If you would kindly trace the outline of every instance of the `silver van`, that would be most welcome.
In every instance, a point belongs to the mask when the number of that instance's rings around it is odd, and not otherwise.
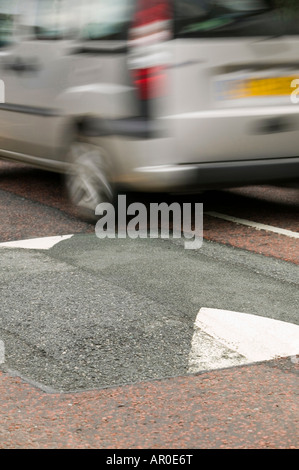
[[[26,163],[45,169],[65,173],[70,198],[80,209],[93,213],[98,203],[112,199],[118,190],[184,192],[210,188],[299,178],[299,17],[298,1],[291,0],[0,0],[0,76],[3,91],[0,106],[0,157]]]

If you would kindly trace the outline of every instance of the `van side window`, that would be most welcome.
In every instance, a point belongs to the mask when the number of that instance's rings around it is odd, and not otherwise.
[[[175,14],[175,37],[235,37],[266,36],[299,35],[299,5],[297,0],[174,0]]]
[[[88,0],[82,4],[79,15],[81,26],[81,33],[80,35],[83,40],[120,40],[126,38],[127,27],[131,16],[131,11],[135,0]]]
[[[0,49],[7,46],[14,42],[13,35],[14,22],[15,18],[16,10],[16,0],[0,0]]]
[[[77,3],[76,0],[37,0],[35,24],[34,31],[35,29],[35,35],[37,39],[62,39],[70,37],[75,33],[75,11]]]

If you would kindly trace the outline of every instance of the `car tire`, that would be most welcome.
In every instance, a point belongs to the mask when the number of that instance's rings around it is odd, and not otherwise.
[[[71,202],[77,209],[81,217],[90,221],[97,220],[95,213],[96,208],[100,203],[107,202],[113,203],[115,197],[111,175],[108,154],[103,148],[78,138],[71,143],[68,153],[68,161],[70,165],[70,169],[66,176],[66,187],[69,198]]]

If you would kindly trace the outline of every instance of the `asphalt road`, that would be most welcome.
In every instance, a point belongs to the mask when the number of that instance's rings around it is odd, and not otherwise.
[[[231,249],[207,242],[199,250],[186,252],[181,244],[163,240],[98,240],[95,235],[80,235],[64,241],[46,252],[1,248],[1,285],[6,287],[2,300],[0,324],[3,340],[6,345],[6,366],[39,383],[58,391],[72,391],[119,385],[150,379],[183,375],[188,372],[188,363],[196,316],[199,310],[204,307],[247,313],[298,324],[298,290],[297,267],[268,258],[266,263],[258,255],[247,253],[240,256]]]
[[[297,352],[254,361],[250,353],[280,326],[290,325],[289,340],[298,326],[298,238],[291,235],[298,233],[298,191],[296,187],[256,187],[214,192],[187,199],[204,202],[204,224],[204,243],[199,250],[185,250],[183,240],[145,239],[97,239],[92,225],[80,220],[65,198],[60,177],[17,165],[2,163],[0,184],[2,222],[0,232],[1,242],[74,234],[49,249],[32,249],[0,246],[1,263],[0,282],[2,297],[0,317],[0,338],[3,358],[0,375],[1,409],[0,448],[51,448],[146,449],[296,448],[298,441],[298,367]],[[231,312],[245,313],[245,322],[237,335],[242,337],[240,349],[224,337],[217,338],[211,330],[196,326],[206,308],[229,323]],[[244,350],[242,346],[252,328],[265,332]],[[237,218],[237,223],[223,218],[223,214]],[[288,235],[275,232],[273,228],[288,230]],[[268,229],[257,230],[257,223],[267,225]],[[269,321],[263,331],[262,319]],[[154,199],[147,196],[145,204]]]

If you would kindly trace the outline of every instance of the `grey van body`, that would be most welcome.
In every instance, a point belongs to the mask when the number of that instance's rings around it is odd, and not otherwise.
[[[299,105],[296,100],[299,83],[299,16],[295,1],[280,2],[259,0],[59,0],[0,0],[0,78],[3,82],[5,94],[0,105],[0,154],[2,158],[23,162],[45,169],[65,173],[70,197],[78,207],[92,211],[100,201],[112,199],[117,188],[141,191],[185,191],[299,178]]]

